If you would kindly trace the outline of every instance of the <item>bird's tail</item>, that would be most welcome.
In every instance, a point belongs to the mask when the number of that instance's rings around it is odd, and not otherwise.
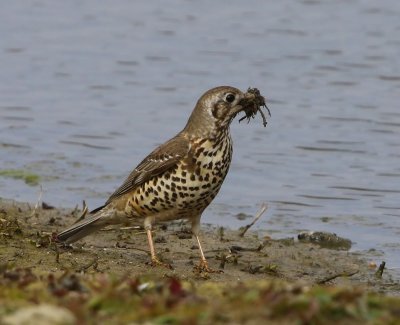
[[[92,215],[74,224],[70,227],[59,233],[56,237],[56,241],[68,244],[77,241],[86,236],[104,227],[110,223],[110,211],[107,211],[107,209],[97,209],[91,212]]]

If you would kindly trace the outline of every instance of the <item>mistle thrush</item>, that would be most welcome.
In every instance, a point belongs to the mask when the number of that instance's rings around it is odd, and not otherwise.
[[[210,271],[199,239],[200,219],[203,212],[215,197],[219,191],[229,169],[232,157],[232,143],[229,126],[234,117],[243,110],[248,118],[252,117],[259,111],[261,106],[265,106],[265,101],[257,89],[250,89],[245,93],[235,88],[227,86],[221,86],[209,90],[200,97],[184,129],[171,139],[158,147],[143,160],[130,174],[125,181],[110,197],[104,205],[91,212],[88,218],[71,226],[57,235],[56,240],[65,243],[72,243],[99,229],[112,224],[124,223],[128,221],[138,221],[143,222],[147,235],[150,248],[152,264],[163,264],[157,258],[154,247],[151,229],[154,222],[165,221],[180,219],[187,219],[191,221],[192,231],[196,239],[200,252],[200,269]]]

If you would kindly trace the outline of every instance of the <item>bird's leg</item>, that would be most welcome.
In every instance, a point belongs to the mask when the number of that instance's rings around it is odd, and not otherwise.
[[[151,227],[151,222],[150,225],[145,222],[145,227],[147,235],[149,245],[150,249],[151,259],[151,265],[154,266],[162,266],[172,269],[172,267],[170,264],[166,263],[163,262],[158,259],[155,252],[154,244],[152,236]]]
[[[200,253],[200,261],[199,265],[195,266],[195,270],[198,272],[219,273],[223,272],[220,270],[214,270],[208,266],[208,263],[205,257],[201,244],[199,237],[199,233],[200,225],[199,220],[200,222],[200,217],[199,217],[192,221],[192,231],[195,237],[196,238]]]
[[[208,272],[210,271],[210,269],[208,265],[208,263],[206,259],[201,245],[200,240],[198,235],[195,235],[195,237],[197,241],[200,253],[200,262],[198,266],[196,268],[199,270],[204,270]]]
[[[152,236],[151,229],[147,229],[146,231],[149,245],[150,249],[151,259],[154,265],[162,262],[159,262],[156,256],[155,251],[153,240]]]

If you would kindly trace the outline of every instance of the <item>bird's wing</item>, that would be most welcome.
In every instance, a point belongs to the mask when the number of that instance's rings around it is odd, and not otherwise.
[[[157,148],[144,159],[131,173],[120,187],[110,196],[105,205],[109,203],[114,199],[130,191],[154,177],[174,168],[180,160],[188,154],[189,150],[189,141],[180,134]]]

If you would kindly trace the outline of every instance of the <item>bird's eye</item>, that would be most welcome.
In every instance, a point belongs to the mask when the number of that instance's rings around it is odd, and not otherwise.
[[[230,93],[226,95],[225,99],[228,103],[232,103],[235,99],[235,95],[234,95]]]

